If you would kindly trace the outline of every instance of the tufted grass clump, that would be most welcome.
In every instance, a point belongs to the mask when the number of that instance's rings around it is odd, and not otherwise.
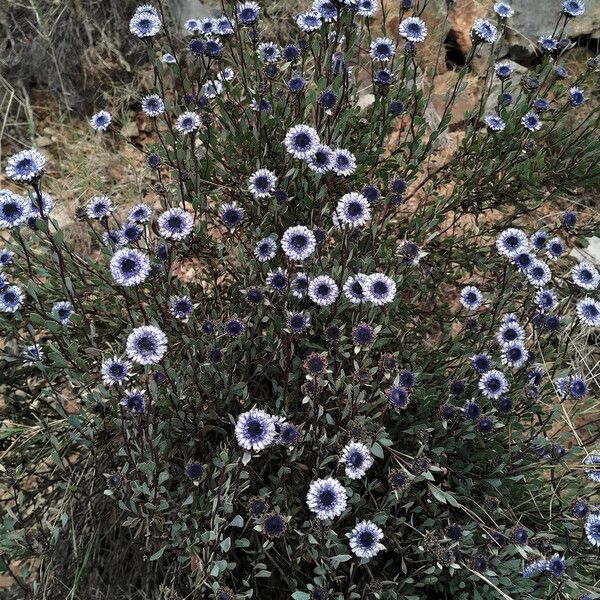
[[[0,568],[13,582],[6,598],[273,599],[498,599],[597,598],[600,536],[597,375],[591,358],[600,323],[598,267],[573,255],[600,226],[588,196],[600,182],[599,113],[588,94],[598,73],[595,59],[576,74],[564,69],[569,24],[584,3],[566,0],[552,37],[540,38],[540,60],[521,81],[503,61],[502,37],[513,10],[502,2],[472,26],[472,48],[433,126],[418,56],[430,33],[422,17],[426,2],[400,1],[382,11],[373,0],[317,0],[310,11],[295,16],[289,39],[273,41],[261,27],[261,7],[254,2],[224,3],[222,18],[188,21],[184,40],[170,26],[162,3],[140,6],[131,17],[130,30],[154,71],[154,85],[139,102],[154,131],[154,142],[139,152],[144,181],[137,204],[125,207],[111,196],[93,196],[75,214],[89,229],[92,253],[79,254],[51,215],[56,198],[46,194],[45,157],[35,149],[20,151],[4,164],[10,187],[0,191],[0,310],[2,379]],[[440,149],[475,60],[487,64],[479,105],[466,116],[466,127],[455,147]],[[99,138],[120,135],[109,108],[89,119]],[[399,17],[398,36],[391,40],[384,32],[393,17]]]

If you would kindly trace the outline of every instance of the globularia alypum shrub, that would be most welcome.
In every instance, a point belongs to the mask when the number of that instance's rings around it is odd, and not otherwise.
[[[223,7],[222,18],[187,22],[191,37],[182,41],[168,30],[163,6],[141,6],[129,26],[154,65],[154,85],[140,106],[155,128],[155,143],[145,151],[146,176],[161,202],[120,208],[108,197],[93,197],[77,213],[98,245],[93,257],[77,254],[51,215],[53,201],[44,191],[44,156],[32,149],[8,158],[4,172],[18,187],[0,191],[0,224],[6,234],[1,260],[3,430],[1,568],[16,578],[12,593],[26,597],[62,598],[456,599],[598,598],[600,530],[592,391],[594,376],[578,358],[600,324],[599,272],[569,253],[598,227],[584,193],[600,182],[599,113],[585,96],[597,73],[594,60],[576,74],[563,68],[569,22],[585,10],[580,0],[565,0],[553,35],[540,38],[540,62],[520,81],[501,60],[503,34],[513,9],[498,2],[492,21],[477,20],[470,31],[474,47],[456,76],[437,127],[425,118],[430,96],[423,89],[418,53],[428,34],[423,2],[397,1],[398,39],[381,34],[393,14],[374,22],[375,0],[317,0],[310,11],[297,15],[288,45],[271,43],[260,25],[261,7],[253,2]],[[474,60],[484,64],[484,91],[455,152],[433,162]],[[111,135],[113,117],[103,110],[90,120],[99,135]]]

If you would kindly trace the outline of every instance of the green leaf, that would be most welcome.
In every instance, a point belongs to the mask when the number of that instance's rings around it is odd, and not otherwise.
[[[167,549],[168,545],[165,545],[152,555],[149,559],[149,561],[155,561],[161,558],[166,549]]]
[[[371,452],[377,457],[381,459],[385,458],[384,457],[384,452],[382,447],[379,443],[375,442],[372,446],[371,448]]]

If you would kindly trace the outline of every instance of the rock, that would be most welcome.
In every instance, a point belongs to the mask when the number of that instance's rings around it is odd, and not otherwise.
[[[222,13],[219,0],[172,0],[171,6],[174,17],[177,23],[180,23],[182,30],[184,24],[188,19],[195,18],[197,19],[207,17],[212,17]]]
[[[478,18],[482,18],[486,16],[488,12],[484,4],[475,0],[457,0],[451,4],[448,14],[448,18],[450,25],[450,29],[446,39],[451,42],[465,58],[472,46],[470,34],[471,27]]]
[[[139,134],[139,130],[137,125],[135,121],[130,122],[125,124],[121,129],[121,133],[125,138],[137,137]]]
[[[482,83],[476,75],[468,75],[465,79],[466,86],[464,90],[458,94],[451,109],[452,113],[451,127],[456,128],[456,126],[463,124],[465,113],[470,113],[478,109],[479,105]],[[458,76],[456,72],[451,71],[439,75],[435,78],[432,96],[432,104],[438,114],[442,116],[448,99],[448,95],[454,87]]]
[[[358,102],[358,106],[359,106],[361,110],[363,110],[374,103],[375,101],[375,97],[372,93],[368,93],[360,96]]]
[[[553,34],[555,27],[560,15],[560,8],[561,4],[559,1],[548,3],[541,0],[513,0],[511,3],[516,13],[508,22],[506,33],[506,41],[511,58],[518,61],[524,61],[531,60],[537,52],[537,41],[540,36]],[[579,36],[588,36],[592,38],[600,38],[600,0],[587,0],[584,15],[570,20],[562,37],[575,38]]]
[[[437,66],[437,73],[444,73],[448,68],[447,63],[457,65],[464,64],[464,60],[471,47],[470,30],[475,20],[486,15],[487,11],[479,0],[455,0],[450,4],[445,0],[430,0],[426,4],[421,16],[428,29],[428,36],[424,43],[419,45],[419,56],[421,64],[433,67],[438,59],[438,52],[440,40],[444,41]],[[386,34],[397,40],[399,23],[398,12],[398,0],[380,0],[385,6],[388,17],[386,24]],[[382,16],[383,12],[380,8],[373,21],[373,31],[382,26]],[[407,12],[405,16],[410,16],[411,12]]]
[[[496,77],[493,77],[490,94],[487,100],[485,110],[485,114],[497,114],[498,97],[500,96],[502,84],[500,80]],[[517,87],[521,78],[529,72],[529,69],[511,60],[502,60],[501,62],[510,65],[513,71],[512,79],[513,85],[512,84],[513,89]]]
[[[586,240],[588,244],[586,248],[575,248],[571,251],[570,255],[576,258],[580,261],[587,261],[600,266],[600,237],[591,237]]]
[[[41,148],[44,147],[50,146],[53,142],[54,141],[50,138],[45,136],[39,136],[36,141],[36,145]]]

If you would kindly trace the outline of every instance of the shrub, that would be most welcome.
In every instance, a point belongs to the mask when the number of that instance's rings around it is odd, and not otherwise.
[[[8,159],[5,174],[22,188],[0,193],[1,225],[11,234],[1,255],[4,411],[2,566],[14,577],[17,593],[39,597],[204,598],[555,598],[596,597],[598,528],[595,429],[577,418],[595,410],[578,352],[600,323],[597,268],[568,254],[599,226],[581,198],[599,182],[598,114],[586,97],[597,62],[570,76],[562,71],[565,44],[549,49],[522,82],[498,66],[507,16],[473,24],[473,48],[449,93],[437,127],[428,125],[429,94],[423,91],[417,59],[428,29],[420,17],[423,3],[399,2],[400,41],[388,40],[370,24],[370,2],[315,2],[315,11],[299,14],[290,45],[278,46],[259,29],[260,7],[251,1],[226,10],[223,20],[201,22],[184,42],[169,31],[162,7],[140,6],[129,26],[154,65],[155,86],[140,103],[155,126],[155,144],[143,150],[149,202],[120,208],[109,197],[93,197],[76,215],[87,222],[98,251],[90,256],[77,254],[51,217],[52,199],[44,193],[44,156],[28,149]],[[475,57],[487,64],[482,95],[455,150],[438,152]],[[100,136],[113,134],[111,113],[102,111],[90,120]],[[563,12],[556,25],[560,40],[570,17]],[[575,206],[577,212],[549,210],[562,204]]]

